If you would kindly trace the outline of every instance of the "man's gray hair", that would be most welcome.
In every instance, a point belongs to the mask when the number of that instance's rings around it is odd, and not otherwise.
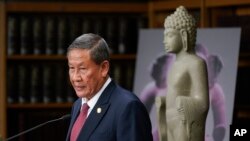
[[[90,54],[91,58],[96,64],[101,64],[103,61],[108,60],[108,62],[110,58],[109,49],[109,48],[105,40],[100,36],[96,34],[90,33],[86,33],[88,34],[84,34],[76,38],[68,48],[67,51],[68,54],[72,49],[85,49],[90,50]]]

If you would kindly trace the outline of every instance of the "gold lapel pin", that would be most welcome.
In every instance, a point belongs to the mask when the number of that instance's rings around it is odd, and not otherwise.
[[[97,108],[97,113],[101,113],[102,109],[101,108]]]

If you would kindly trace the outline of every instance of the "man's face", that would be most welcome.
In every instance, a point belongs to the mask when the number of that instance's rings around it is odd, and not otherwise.
[[[90,55],[90,51],[86,49],[73,49],[68,52],[68,57],[69,75],[71,83],[78,97],[84,97],[88,99],[91,99],[100,89],[105,81],[108,71],[108,66],[107,68],[108,63],[109,62],[105,61],[98,65],[91,59]]]
[[[183,43],[182,45],[182,40],[180,32],[178,30],[170,28],[166,28],[164,31],[164,40],[163,42],[165,46],[165,51],[168,53],[178,53],[183,47],[182,48]]]

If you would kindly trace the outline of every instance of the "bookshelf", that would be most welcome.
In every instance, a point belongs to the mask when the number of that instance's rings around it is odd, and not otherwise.
[[[234,117],[233,122],[236,123],[246,123],[250,118],[250,106],[247,100],[250,98],[248,94],[249,90],[249,82],[250,77],[249,73],[250,69],[250,42],[249,38],[250,32],[250,19],[250,0],[242,0],[238,1],[234,0],[228,1],[224,0],[220,1],[211,0],[206,2],[208,16],[210,19],[207,25],[210,27],[242,27],[241,34],[240,53],[238,65],[237,81],[235,97]]]
[[[7,105],[8,109],[58,109],[71,108],[72,104],[73,103],[62,103],[64,104],[56,103],[51,103],[45,104],[41,103],[38,103],[34,104],[13,104]]]
[[[77,12],[92,13],[94,12],[101,13],[143,13],[147,11],[147,5],[144,3],[127,3],[99,2],[50,2],[12,2],[8,3],[7,1],[6,6],[6,10],[9,12],[66,12],[79,13]]]
[[[11,78],[8,74],[15,70],[23,70],[23,66],[27,67],[26,70],[31,69],[33,65],[42,68],[43,74],[47,65],[52,66],[56,64],[67,64],[67,61],[65,53],[65,47],[63,53],[59,53],[55,52],[47,54],[46,49],[40,52],[35,53],[35,51],[21,51],[19,48],[28,44],[21,42],[27,40],[27,37],[20,37],[23,33],[19,33],[19,42],[12,44],[14,51],[9,49],[10,46],[9,39],[17,39],[15,34],[10,34],[11,32],[16,31],[16,29],[10,30],[10,26],[15,28],[16,23],[22,23],[17,26],[18,32],[24,32],[19,28],[30,27],[25,29],[34,36],[39,36],[27,30],[35,25],[36,18],[39,18],[45,21],[47,17],[52,15],[54,18],[59,19],[62,17],[70,21],[80,21],[80,26],[75,26],[71,27],[68,23],[66,28],[83,29],[83,21],[87,18],[92,20],[100,18],[106,20],[114,18],[118,29],[122,26],[124,28],[118,32],[134,31],[121,35],[126,39],[120,39],[124,42],[129,44],[123,44],[123,48],[115,50],[111,55],[112,64],[111,67],[111,75],[115,79],[121,80],[121,75],[126,73],[118,71],[125,71],[129,76],[125,83],[121,82],[123,86],[132,89],[132,83],[128,84],[128,82],[132,82],[133,78],[133,74],[136,55],[136,47],[137,31],[139,26],[148,26],[145,22],[147,19],[147,3],[143,2],[70,2],[66,1],[62,2],[49,2],[15,1],[0,1],[0,35],[1,39],[0,48],[1,59],[0,64],[1,71],[0,72],[1,79],[0,84],[0,135],[4,138],[9,137],[25,129],[29,128],[38,124],[38,123],[35,119],[41,122],[49,120],[49,118],[57,118],[70,112],[72,101],[65,100],[61,102],[56,102],[55,98],[51,101],[44,102],[44,101],[31,102],[32,97],[22,102],[16,98],[10,102],[9,98],[11,94],[10,90],[11,88],[15,95],[19,89],[14,86],[10,88],[8,86]],[[29,71],[19,79],[29,76],[32,81],[36,78],[37,74],[32,78],[33,71]],[[18,139],[22,140],[32,140],[32,136],[28,135]],[[67,37],[68,45],[76,36],[74,37]],[[132,24],[135,23],[141,23],[136,20],[142,20],[142,25]],[[29,42],[30,47],[35,46],[34,42]],[[22,17],[28,17],[28,21],[32,23],[27,24],[26,19]],[[42,131],[46,137],[49,131]],[[117,41],[116,46],[120,45],[122,41]],[[62,130],[60,134],[65,134],[66,131]],[[52,138],[57,135],[49,134]],[[28,84],[29,80],[23,80]],[[45,39],[47,34],[43,33]],[[104,22],[102,21],[92,21],[95,22]],[[68,76],[66,72],[64,77]],[[9,17],[13,18],[9,21]],[[114,30],[110,26],[110,30]],[[99,30],[99,34],[103,34]],[[17,126],[17,130],[13,128]],[[39,78],[45,81],[44,78]],[[14,50],[18,47],[17,51]],[[49,27],[43,25],[43,27]],[[45,43],[43,46],[47,46]],[[117,69],[117,65],[120,65]],[[58,21],[58,26],[60,26]],[[10,82],[15,82],[15,80]]]
[[[179,5],[183,5],[191,11],[199,22],[199,27],[218,27],[218,17],[235,16],[250,16],[250,0],[190,0],[175,0],[135,1],[127,0],[130,2],[108,2],[64,1],[48,1],[42,2],[29,0],[31,1],[0,1],[0,83],[0,135],[4,138],[8,137],[20,131],[14,130],[8,130],[13,126],[26,123],[17,123],[18,119],[27,119],[37,118],[46,112],[50,113],[52,114],[47,117],[42,118],[42,120],[49,120],[48,117],[54,118],[54,116],[69,112],[72,102],[66,102],[58,103],[54,102],[44,103],[24,103],[26,104],[15,103],[11,104],[7,102],[8,95],[7,82],[10,77],[7,77],[8,65],[13,64],[14,66],[22,63],[27,64],[46,64],[46,62],[57,63],[66,63],[66,59],[65,54],[54,54],[47,55],[43,53],[36,55],[28,54],[22,55],[18,54],[8,55],[8,16],[15,16],[19,18],[25,15],[29,17],[37,17],[44,18],[50,15],[57,17],[70,18],[74,20],[84,17],[92,19],[94,18],[109,19],[115,18],[115,21],[119,21],[119,16],[133,18],[138,16],[147,19],[145,27],[154,28],[162,28],[164,19],[167,15],[175,10]],[[112,77],[116,77],[117,81],[123,81],[127,78],[120,77],[126,73],[131,78],[127,80],[121,85],[129,85],[128,88],[131,89],[132,85],[127,82],[133,81],[134,69],[136,54],[136,34],[129,33],[135,40],[128,44],[125,49],[127,53],[123,53],[124,47],[119,53],[119,48],[111,55],[112,66],[111,71]],[[246,86],[247,80],[242,78],[250,78],[248,73],[250,69],[250,50],[241,50],[238,68],[243,73],[238,76],[237,85],[244,85],[244,87],[237,88],[237,95],[241,96],[237,99],[248,99]],[[234,117],[238,120],[245,119],[250,119],[249,105],[242,105],[239,103],[236,108]],[[37,125],[33,122],[23,126],[28,128]],[[130,65],[131,70],[126,70],[128,67],[122,65]],[[134,27],[126,30],[131,31],[137,29]],[[16,117],[14,119],[10,118],[12,116]],[[132,23],[136,23],[135,19]],[[32,116],[31,112],[35,112]]]
[[[11,56],[7,56],[7,59],[10,60],[14,60],[18,61],[19,59],[19,61],[24,60],[43,60],[47,61],[52,60],[62,60],[66,61],[67,59],[65,55],[24,55],[26,56],[22,55],[13,55]],[[110,56],[110,59],[113,60],[133,60],[137,57],[136,56],[135,54],[114,54]]]

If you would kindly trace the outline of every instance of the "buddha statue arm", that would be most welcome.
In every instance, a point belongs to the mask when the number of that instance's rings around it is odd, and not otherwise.
[[[190,68],[189,72],[191,79],[191,93],[190,91],[191,98],[193,98],[196,102],[197,106],[200,106],[197,108],[200,108],[200,112],[207,113],[209,108],[209,94],[208,81],[207,70],[205,62],[202,59],[198,58]]]
[[[166,117],[165,111],[166,109],[166,103],[165,98],[166,100],[165,96],[157,96],[155,100],[155,102],[157,110],[157,118],[159,130],[158,131],[159,137],[159,141],[167,141],[167,132]]]
[[[206,67],[204,62],[199,61],[197,64],[197,62],[190,67],[189,74],[190,74],[191,82],[190,95],[186,96],[181,95],[176,97],[175,105],[177,110],[178,111],[181,122],[185,125],[188,138],[190,138],[191,131],[194,127],[198,129],[199,127],[201,130],[205,130],[203,128],[205,124],[207,114],[209,107],[209,102],[208,87],[207,76]],[[200,135],[202,134],[198,134],[196,135]]]

